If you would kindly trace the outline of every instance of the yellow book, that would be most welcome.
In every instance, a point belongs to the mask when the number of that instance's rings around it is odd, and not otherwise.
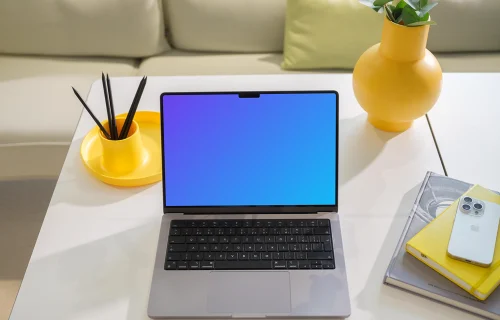
[[[500,232],[498,233],[493,261],[490,267],[485,268],[451,258],[447,253],[448,245],[459,201],[457,200],[440,215],[430,223],[411,239],[406,243],[406,251],[480,300],[484,300],[493,292],[500,282]],[[500,195],[493,192],[478,185],[476,185],[465,193],[471,197],[498,204],[500,205]]]

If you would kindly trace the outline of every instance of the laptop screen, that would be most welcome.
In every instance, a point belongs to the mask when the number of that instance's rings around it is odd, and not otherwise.
[[[244,93],[162,94],[164,198],[165,207],[213,207],[236,206],[332,206],[337,205],[337,93],[333,92],[298,92],[294,93]]]

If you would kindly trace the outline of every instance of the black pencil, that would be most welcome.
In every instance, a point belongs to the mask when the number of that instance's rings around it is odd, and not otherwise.
[[[136,92],[136,94],[134,98],[128,113],[120,134],[119,139],[123,139],[127,137],[129,131],[136,111],[143,92],[147,81],[147,77],[143,77]]]
[[[104,73],[102,73],[102,81],[103,89],[105,100],[107,114],[108,120],[108,124],[109,130],[111,137],[112,140],[116,140],[113,137],[113,132],[111,116],[111,112],[109,104],[109,100],[107,92],[106,83]]]
[[[116,125],[116,121],[114,107],[113,102],[111,85],[108,73],[106,76],[107,87],[108,91],[108,95],[110,107],[111,115],[111,122],[112,120],[111,127],[113,129],[110,129],[112,138],[115,140],[118,139],[118,131]]]
[[[86,104],[79,94],[76,90],[76,89],[72,87],[73,90],[75,94],[83,106],[87,111],[92,118],[98,126],[102,132],[106,137],[106,138],[111,139],[110,135],[108,133],[102,125],[100,121],[98,120],[90,109]]]

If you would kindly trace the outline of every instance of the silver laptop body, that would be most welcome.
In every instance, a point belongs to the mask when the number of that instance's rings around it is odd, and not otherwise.
[[[295,207],[283,206],[229,208],[222,206],[218,208],[193,207],[189,208],[166,208],[164,191],[164,214],[162,220],[148,306],[148,316],[156,319],[169,318],[262,318],[325,317],[344,318],[350,316],[350,302],[337,204],[330,206],[299,206]],[[290,221],[328,219],[330,223],[335,269],[305,269],[233,270],[202,269],[194,270],[165,270],[170,229],[173,221],[207,221],[231,221],[235,220],[252,221],[263,220]],[[338,172],[338,93],[331,91],[337,97],[335,122],[337,134],[336,162],[336,172]],[[247,94],[251,97],[260,93],[240,93],[241,97]],[[167,93],[162,96],[162,121],[164,105],[163,96],[174,94]],[[164,163],[164,176],[166,169],[169,165]],[[338,190],[338,173],[335,183]],[[162,123],[162,139],[165,130]]]

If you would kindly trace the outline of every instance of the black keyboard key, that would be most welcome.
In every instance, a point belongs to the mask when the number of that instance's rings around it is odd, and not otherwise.
[[[219,221],[219,227],[225,228],[229,228],[231,226],[231,222],[229,221]]]
[[[324,251],[333,251],[333,248],[331,243],[325,243],[324,246]]]
[[[202,244],[204,243],[208,243],[208,237],[206,236],[198,236],[197,239],[198,243]]]
[[[221,249],[222,245],[218,244],[212,244],[210,248],[210,251],[215,252],[221,251]]]
[[[255,251],[255,246],[252,244],[245,244],[244,246],[244,250],[247,252],[251,252]]]
[[[174,244],[180,244],[185,243],[186,239],[185,238],[187,237],[183,236],[170,236],[169,239],[169,243]]]
[[[223,236],[219,238],[219,242],[223,244],[225,243],[229,243],[230,238],[227,236]]]
[[[208,228],[209,226],[209,221],[203,220],[199,222],[199,227],[204,228]]]
[[[264,244],[256,244],[255,247],[255,251],[261,252],[265,252],[266,250],[266,245]]]
[[[309,240],[307,236],[301,235],[302,236],[297,236],[297,242],[302,243],[308,243],[308,239]]]
[[[300,244],[289,244],[289,250],[292,251],[296,252],[301,251],[300,246]]]
[[[315,251],[323,251],[323,245],[320,243],[315,243],[313,244],[312,245],[312,250]]]
[[[199,248],[197,244],[189,244],[187,249],[189,249],[186,251],[193,252],[199,251]]]
[[[196,228],[195,230],[194,228],[193,234],[199,236],[203,235],[204,231],[203,230],[205,229],[200,228]]]
[[[270,228],[269,230],[269,234],[272,235],[279,235],[280,233],[280,228]]]
[[[288,261],[287,264],[288,269],[298,269],[299,267],[298,261]]]
[[[333,253],[331,252],[311,252],[307,253],[308,260],[333,260]]]
[[[244,252],[240,252],[239,254],[238,252],[238,259],[241,260],[249,260],[249,253]]]
[[[221,236],[225,234],[224,229],[225,228],[219,228],[215,229],[215,235],[217,235]]]
[[[206,252],[210,251],[210,245],[206,244],[200,244],[199,247],[199,251],[202,252]]]
[[[192,261],[190,262],[189,263],[189,269],[199,269],[200,267],[200,262],[198,261]]]
[[[181,260],[186,261],[190,261],[192,257],[192,254],[190,253],[182,253],[181,256]]]
[[[230,238],[230,242],[233,243],[241,243],[241,237],[237,236],[234,236]]]
[[[248,235],[259,235],[259,229],[257,228],[249,228],[248,231]]]
[[[192,256],[192,260],[196,261],[200,261],[203,260],[203,253],[199,252],[197,253],[193,253]]]
[[[234,244],[234,247],[233,248],[235,252],[240,252],[244,251],[244,245],[240,244]]]
[[[296,220],[288,220],[285,225],[289,227],[296,227],[297,223],[296,225]]]
[[[278,260],[273,262],[273,268],[276,269],[286,269],[287,267],[287,262],[283,260]]]
[[[267,247],[267,251],[272,252],[278,251],[278,247],[277,244],[268,244]]]
[[[264,226],[264,222],[261,220],[254,220],[253,223],[253,227],[255,227],[260,228]]]
[[[260,253],[250,253],[250,260],[260,260]]]
[[[332,237],[330,236],[321,236],[321,242],[326,243],[332,243]]]
[[[249,234],[248,233],[248,232],[247,228],[239,228],[238,227],[237,232],[236,234],[241,236]]]
[[[286,236],[276,236],[275,239],[276,243],[286,243]]]
[[[178,228],[185,227],[185,221],[179,220],[174,220],[172,221],[171,222],[171,228]]]
[[[192,220],[190,221],[186,221],[186,226],[193,228],[197,227],[198,225],[198,221]]]
[[[243,221],[241,220],[235,220],[231,222],[231,227],[236,228],[241,228],[243,225]]]
[[[275,221],[273,220],[267,220],[269,221],[265,221],[265,226],[271,228],[275,226]]]
[[[291,231],[293,235],[301,235],[302,233],[302,232],[301,228],[292,228]]]
[[[312,235],[310,236],[309,237],[309,242],[312,243],[319,243],[321,242],[321,238],[320,236]]]
[[[272,253],[268,252],[263,252],[261,255],[261,259],[264,260],[272,260]]]
[[[215,269],[224,270],[239,270],[243,269],[252,270],[252,269],[257,270],[272,269],[272,261],[216,261],[215,265]]]
[[[243,227],[248,228],[252,227],[253,223],[252,224],[252,220],[244,220],[243,223]]]
[[[207,251],[204,255],[204,260],[208,261],[212,261],[215,260],[216,256],[216,253],[208,252]]]
[[[280,234],[285,235],[290,235],[291,233],[291,229],[289,228],[281,228],[280,230]]]
[[[214,261],[202,261],[200,267],[202,269],[213,269],[214,267]]]
[[[168,252],[183,252],[187,251],[187,245],[185,244],[169,244],[168,247]]]
[[[167,270],[175,270],[177,267],[177,263],[174,261],[167,261],[165,264],[165,265],[164,269]]]
[[[321,227],[328,227],[330,224],[328,219],[320,219],[322,220],[318,220],[318,226]]]
[[[284,260],[290,260],[294,259],[294,253],[290,252],[285,252],[283,253],[284,257]]]
[[[323,270],[324,269],[334,269],[335,267],[333,262],[329,260],[325,260],[327,261],[322,261]]]
[[[307,220],[298,220],[297,222],[297,226],[300,227],[306,227],[308,222]]]
[[[318,227],[318,221],[316,220],[308,220],[307,222],[307,226],[310,227]]]
[[[242,237],[242,243],[246,244],[247,243],[253,243],[253,237],[251,236],[246,236]]]
[[[301,251],[308,252],[312,251],[312,245],[310,244],[301,244]]]
[[[274,252],[273,255],[273,260],[285,260],[284,257],[284,253],[280,252]]]
[[[289,251],[289,245],[287,244],[278,244],[278,250],[284,252]]]
[[[313,233],[313,228],[304,228],[302,229],[303,235],[312,235]]]
[[[222,251],[226,252],[230,252],[233,251],[233,245],[231,244],[226,244],[222,245]]]
[[[233,236],[236,235],[236,229],[234,228],[226,228],[225,231],[225,235],[229,236]]]
[[[216,228],[220,225],[219,224],[218,221],[214,220],[216,221],[212,221],[209,223],[211,227]]]
[[[178,263],[177,261],[177,268],[180,270],[187,270],[188,268],[188,262],[183,261],[179,261]]]
[[[177,261],[181,260],[181,254],[179,253],[169,253],[166,258],[167,261]]]
[[[265,237],[263,236],[255,236],[254,238],[254,242],[257,243],[264,243],[265,241]]]
[[[266,236],[265,238],[265,242],[268,243],[275,243],[275,237],[273,236]]]
[[[285,221],[279,220],[280,221],[276,221],[276,227],[277,227],[281,228],[286,226],[287,224],[286,225]]]
[[[194,244],[197,243],[197,237],[195,236],[190,236],[186,237],[186,242],[190,244]]]
[[[267,228],[259,228],[259,234],[262,235],[266,236],[269,235],[269,229]]]
[[[323,268],[322,265],[311,265],[311,269],[322,269]]]
[[[304,252],[296,252],[295,255],[295,259],[298,260],[307,260],[307,254]]]
[[[190,228],[182,228],[181,233],[181,235],[191,235],[193,232],[194,231]]]
[[[212,236],[208,237],[208,242],[212,244],[216,244],[219,243],[219,237],[217,236]]]
[[[215,235],[215,232],[213,228],[207,228],[202,230],[204,230],[204,235],[208,236],[212,236]]]
[[[230,261],[236,261],[238,258],[238,254],[234,252],[229,252],[231,253],[227,253],[227,260]]]
[[[314,228],[314,233],[317,235],[330,235],[330,228],[328,227],[316,227],[318,228]]]
[[[178,228],[172,228],[170,231],[170,235],[173,236],[180,236],[182,234],[182,230]]]
[[[310,269],[311,267],[310,262],[306,260],[307,261],[298,261],[299,265],[299,269]]]
[[[286,242],[289,243],[296,243],[297,241],[297,236],[293,236],[294,235],[290,236],[286,236]]]
[[[226,260],[226,253],[216,253],[216,260],[220,261],[222,260]]]

